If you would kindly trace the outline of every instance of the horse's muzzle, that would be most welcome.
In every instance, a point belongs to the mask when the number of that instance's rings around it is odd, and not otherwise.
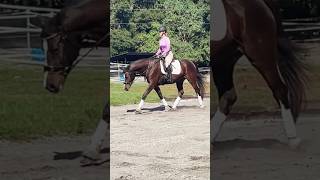
[[[128,84],[124,84],[124,89],[125,91],[129,91],[129,90],[131,86],[129,83]]]

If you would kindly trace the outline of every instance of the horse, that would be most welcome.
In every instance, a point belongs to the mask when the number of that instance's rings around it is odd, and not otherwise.
[[[62,90],[63,86],[68,75],[87,54],[96,47],[110,47],[109,40],[109,19],[110,13],[108,9],[109,5],[109,1],[103,0],[91,0],[81,2],[77,5],[64,8],[52,18],[40,17],[31,22],[34,24],[42,28],[41,36],[44,42],[44,46],[46,53],[46,62],[44,66],[44,87],[50,92],[57,93]],[[81,160],[81,165],[84,166],[101,163],[100,152],[101,146],[108,136],[109,134],[110,123],[109,102],[107,102],[104,108],[102,117],[93,136],[92,135],[91,143],[87,150],[83,154],[83,160]],[[91,47],[91,49],[84,55],[80,57],[79,54],[80,49],[86,47]],[[95,41],[92,43],[84,42],[85,39],[89,39]]]
[[[172,110],[176,110],[179,103],[184,93],[183,86],[184,81],[187,79],[192,86],[198,96],[198,100],[200,108],[204,108],[203,99],[205,91],[205,86],[203,76],[199,72],[197,67],[192,61],[183,59],[178,62],[181,64],[181,72],[178,74],[172,74],[172,81],[169,83],[163,80],[164,75],[162,74],[160,65],[161,61],[160,59],[151,57],[135,61],[125,68],[123,72],[125,77],[124,86],[124,90],[128,91],[133,83],[136,76],[139,75],[144,76],[148,83],[148,87],[143,94],[140,102],[138,106],[135,111],[138,115],[142,113],[142,109],[144,102],[148,95],[152,90],[155,90],[158,96],[165,107],[165,111]],[[163,96],[159,86],[167,84],[172,84],[175,83],[178,91],[178,95],[172,107],[170,107]]]
[[[298,50],[292,42],[287,38],[281,25],[281,21],[279,9],[273,0],[255,0],[251,1],[231,0],[213,0],[212,4],[215,9],[211,20],[215,26],[212,30],[210,43],[211,49],[211,71],[218,94],[219,99],[218,106],[215,113],[211,115],[211,129],[212,131],[211,142],[213,146],[223,124],[231,110],[232,106],[236,101],[237,97],[233,81],[233,75],[234,67],[239,58],[244,55],[258,71],[267,83],[273,94],[274,98],[280,107],[283,122],[283,126],[287,137],[289,146],[295,148],[300,144],[301,140],[297,135],[295,124],[301,110],[305,96],[306,72],[305,66],[294,50]]]

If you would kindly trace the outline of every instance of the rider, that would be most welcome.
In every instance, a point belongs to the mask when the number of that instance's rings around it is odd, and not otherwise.
[[[170,83],[171,83],[172,79],[172,71],[170,65],[173,59],[173,54],[171,50],[170,44],[170,40],[167,34],[167,30],[165,26],[161,26],[159,29],[159,34],[161,38],[159,42],[160,47],[159,48],[155,55],[156,55],[157,58],[164,57],[165,59],[165,64],[164,62],[165,67],[166,68],[164,68],[167,74],[167,82]]]

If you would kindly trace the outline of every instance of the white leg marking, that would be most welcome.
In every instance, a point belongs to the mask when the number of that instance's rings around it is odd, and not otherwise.
[[[198,101],[201,108],[205,107],[204,106],[203,104],[203,100],[201,96],[199,94],[198,97]]]
[[[212,137],[211,142],[212,143],[214,142],[218,135],[223,124],[227,117],[224,113],[221,112],[219,108],[218,108],[212,120],[211,121],[211,128],[213,135],[210,137]]]
[[[144,100],[141,99],[140,103],[139,104],[137,109],[140,110],[141,110],[144,104]]]
[[[300,144],[301,143],[301,139],[298,137],[297,136],[296,126],[295,125],[293,116],[290,110],[291,109],[286,109],[282,103],[280,103],[282,116],[284,129],[288,138],[289,142],[289,146],[292,148],[296,149]]]
[[[164,98],[161,100],[164,106],[167,107],[168,105],[168,104]]]
[[[296,138],[297,136],[296,127],[295,125],[293,116],[290,109],[286,109],[282,103],[280,103],[281,108],[281,112],[283,121],[284,129],[288,138]]]
[[[181,98],[178,96],[175,101],[172,108],[175,109],[176,109],[178,105],[180,102]]]
[[[101,119],[91,139],[91,142],[88,150],[86,154],[89,156],[93,158],[97,158],[91,156],[98,156],[99,152],[100,154],[101,147],[107,136],[109,130],[108,129],[108,124],[105,122],[106,121]]]

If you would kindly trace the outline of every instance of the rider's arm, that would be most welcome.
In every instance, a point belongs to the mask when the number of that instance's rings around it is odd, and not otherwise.
[[[161,54],[161,49],[159,48],[156,53],[155,55],[157,55],[157,56]]]

